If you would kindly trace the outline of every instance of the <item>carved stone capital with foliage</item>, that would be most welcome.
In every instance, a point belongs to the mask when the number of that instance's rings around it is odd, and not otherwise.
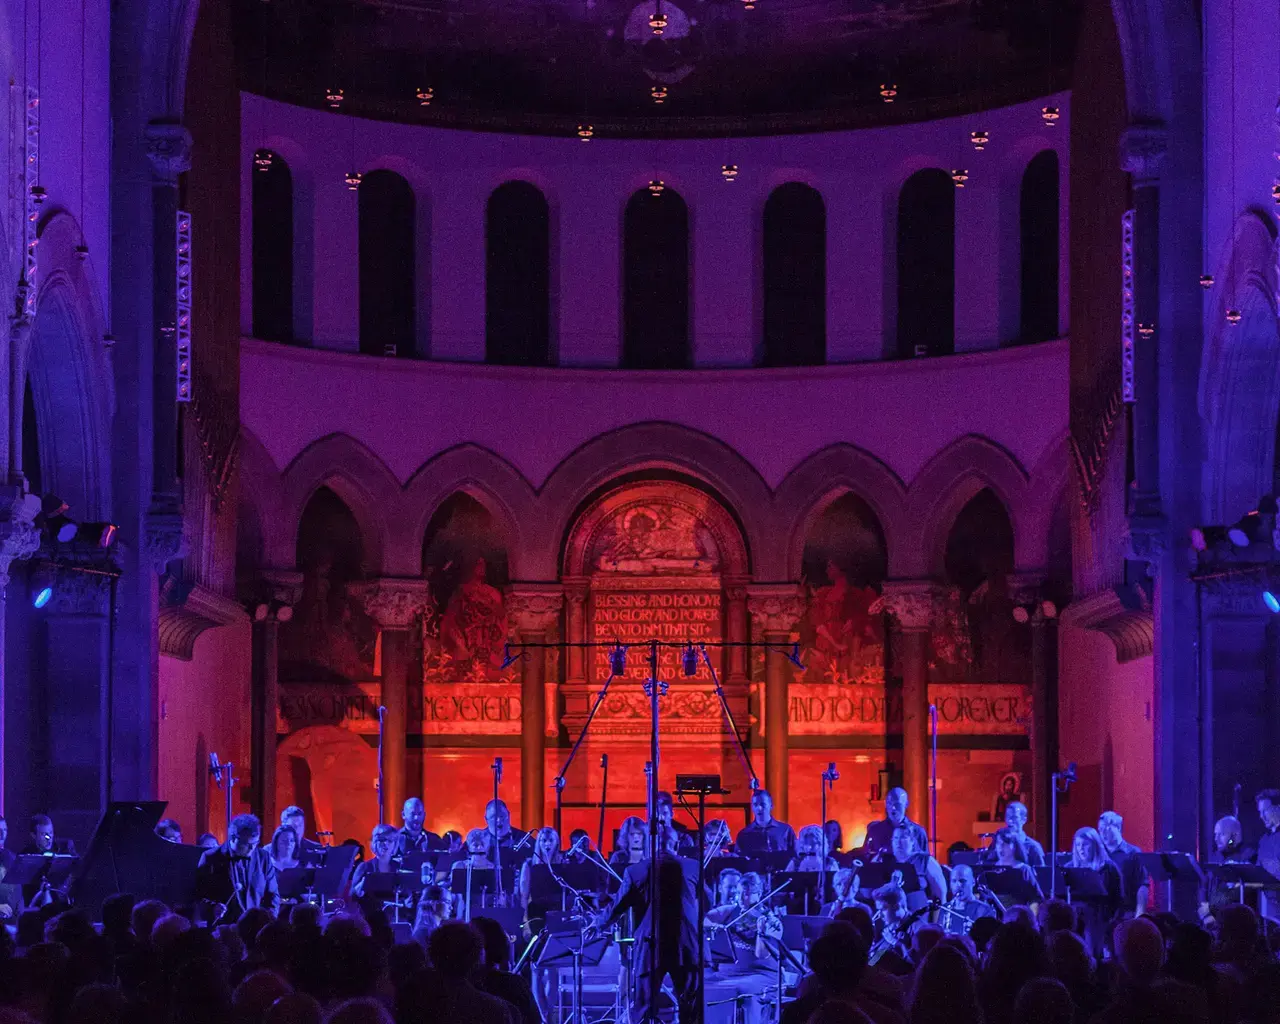
[[[1120,140],[1120,160],[1122,169],[1134,176],[1136,182],[1140,184],[1152,183],[1158,180],[1160,166],[1168,147],[1168,132],[1163,124],[1132,124],[1122,132]]]
[[[882,597],[884,610],[894,617],[901,628],[909,631],[928,630],[933,627],[939,609],[947,598],[946,589],[932,581],[907,580],[903,581],[887,581],[883,584]]]
[[[564,588],[555,584],[514,583],[508,588],[505,597],[505,607],[509,620],[521,635],[544,635],[553,629],[557,623],[565,598]]]
[[[753,585],[747,588],[748,609],[756,632],[762,634],[788,634],[794,628],[806,611],[806,600],[802,589],[795,584]]]
[[[349,586],[349,592],[361,601],[366,611],[384,630],[406,630],[411,628],[424,611],[431,607],[432,599],[427,581],[422,579],[385,577]]]
[[[190,170],[193,143],[190,133],[182,124],[171,122],[151,122],[146,126],[145,133],[146,150],[156,181],[176,186],[180,174]]]
[[[13,562],[29,558],[39,549],[40,533],[35,524],[35,519],[40,510],[40,501],[36,496],[27,494],[21,486],[0,486],[0,587],[6,586],[9,578],[9,570]]]

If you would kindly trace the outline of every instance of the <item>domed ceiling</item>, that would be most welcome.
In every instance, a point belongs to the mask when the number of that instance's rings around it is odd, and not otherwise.
[[[865,126],[947,116],[1046,95],[1069,84],[1079,0],[677,0],[303,0],[232,0],[242,88],[290,102],[325,108],[340,89],[342,112],[403,122],[573,135],[579,123],[591,123],[598,137],[776,133]]]

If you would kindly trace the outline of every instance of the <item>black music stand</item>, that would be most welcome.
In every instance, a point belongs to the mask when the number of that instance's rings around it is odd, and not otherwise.
[[[707,962],[714,969],[737,962],[737,956],[732,936],[727,927],[708,925],[707,944]]]
[[[1043,898],[1042,892],[1035,886],[1029,883],[1024,872],[1018,868],[1001,867],[994,865],[980,865],[975,873],[978,880],[988,887],[1006,906],[1013,904],[1028,904],[1036,902]]]
[[[782,918],[783,930],[783,942],[790,949],[797,952],[806,953],[811,942],[820,936],[823,931],[831,922],[829,918],[813,915],[788,915]]]
[[[470,888],[472,916],[477,916],[476,910],[485,907],[485,897],[492,899],[498,894],[495,868],[472,869],[470,873]],[[468,894],[467,869],[464,865],[455,864],[450,875],[450,890],[456,895],[464,897]],[[504,865],[502,872],[503,892],[512,892],[514,873],[512,868]],[[477,898],[481,901],[477,907]]]
[[[401,871],[381,873],[371,873],[364,877],[362,900],[373,899],[385,912],[389,907],[392,911],[388,919],[392,925],[402,923],[401,912],[411,909],[412,895],[420,888],[420,878],[411,872]]]
[[[1138,862],[1153,882],[1160,883],[1167,883],[1166,898],[1166,910],[1170,912],[1174,911],[1174,889],[1181,887],[1189,887],[1192,892],[1197,891],[1204,880],[1204,874],[1195,858],[1189,854],[1178,852],[1164,852],[1162,853],[1142,853],[1137,855]]]
[[[1068,902],[1102,902],[1112,898],[1106,887],[1101,872],[1086,868],[1067,867],[1058,869],[1066,889]]]
[[[1244,902],[1245,889],[1259,890],[1269,888],[1280,888],[1280,880],[1258,865],[1230,863],[1232,864],[1212,865],[1209,872],[1222,884],[1237,889],[1240,901]]]
[[[988,862],[984,860],[985,850],[962,850],[949,855],[949,866],[953,867],[961,865],[967,865],[975,869]]]
[[[581,928],[570,931],[551,931],[549,920],[548,925],[549,937],[537,956],[536,965],[542,969],[555,969],[557,973],[557,1004],[561,990],[559,979],[559,969],[566,966],[570,968],[573,976],[571,1009],[568,1017],[561,1016],[562,1022],[573,1021],[577,1024],[585,1024],[585,1015],[582,996],[583,968],[598,966],[603,959],[609,940],[603,937],[584,942]]]
[[[731,869],[744,873],[754,870],[753,862],[745,857],[738,855],[731,856],[719,856],[711,858],[707,863],[706,874],[708,879],[718,878],[719,874],[724,870]]]
[[[895,872],[900,872],[902,879],[901,887],[906,895],[922,890],[922,883],[918,872],[912,865],[893,862],[874,862],[864,865],[858,872],[861,891],[873,891],[891,882]]]
[[[792,883],[786,891],[786,901],[789,915],[807,915],[835,899],[832,872],[776,872],[772,879],[775,885],[787,879]]]
[[[300,866],[294,868],[280,869],[276,871],[277,885],[279,895],[282,901],[294,900],[301,901],[307,889],[311,887],[314,879],[315,869],[307,866]]]

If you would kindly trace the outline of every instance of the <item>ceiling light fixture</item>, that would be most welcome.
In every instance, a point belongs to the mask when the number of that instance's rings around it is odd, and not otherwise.
[[[1215,282],[1215,278],[1210,274],[1202,274],[1199,279],[1200,286],[1206,290],[1211,288]]]
[[[274,161],[274,154],[268,149],[262,148],[255,151],[253,159],[254,167],[260,172],[264,173],[269,171]]]
[[[339,109],[343,103],[344,97],[344,90],[340,88],[335,89],[331,88],[326,91],[325,96],[325,100],[332,109]]]
[[[1242,315],[1239,309],[1228,309],[1225,317],[1228,323],[1234,326],[1238,325],[1242,319]]]
[[[965,187],[965,183],[969,176],[967,170],[963,169],[953,169],[949,174],[957,189],[961,189]]]
[[[659,179],[653,179],[648,184],[648,191],[655,197],[659,196],[666,190],[665,182]]]
[[[363,178],[363,173],[353,170],[346,173],[344,180],[349,190],[354,191],[358,190]]]
[[[970,139],[975,151],[980,152],[984,150],[989,141],[989,132],[981,130],[970,131]]]
[[[733,182],[737,177],[739,173],[737,164],[723,164],[721,170],[721,174],[724,180],[729,183]]]
[[[1050,127],[1055,126],[1061,115],[1058,107],[1054,106],[1044,106],[1041,111],[1042,119],[1046,125]]]
[[[429,107],[434,97],[434,91],[432,87],[428,86],[417,88],[415,95],[421,107]]]
[[[743,9],[749,11],[754,10],[756,6],[754,0],[743,0]]]
[[[655,85],[651,87],[651,97],[656,106],[664,103],[669,93],[667,87],[660,85]]]
[[[892,83],[881,83],[879,93],[885,103],[892,103],[898,92],[896,84]]]
[[[577,128],[577,135],[580,140],[584,142],[590,141],[594,134],[594,130],[592,124],[579,124]]]
[[[649,18],[648,23],[652,31],[655,36],[661,36],[664,32],[668,25],[668,19],[659,6]]]

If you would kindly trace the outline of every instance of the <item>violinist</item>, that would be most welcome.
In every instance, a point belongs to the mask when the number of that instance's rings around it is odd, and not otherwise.
[[[717,878],[715,906],[708,912],[707,919],[711,924],[723,924],[740,910],[740,900],[742,888],[742,873],[735,868],[725,868]]]
[[[995,917],[995,912],[991,905],[978,896],[975,876],[972,867],[966,864],[958,864],[953,867],[951,873],[951,885],[952,899],[942,906],[938,922],[948,935],[967,935],[974,922],[982,917]]]
[[[716,974],[740,996],[753,996],[738,1003],[744,1010],[742,1024],[758,1024],[761,1017],[762,1002],[754,996],[762,995],[776,976],[776,960],[768,942],[781,938],[781,921],[771,909],[759,902],[764,893],[763,879],[753,871],[741,876],[735,869],[726,869],[718,879],[717,906],[707,914],[708,932],[722,928],[727,932],[733,955],[732,962],[720,964]]]
[[[722,819],[714,819],[705,823],[704,830],[704,846],[706,859],[730,855],[733,850],[731,830],[727,822]]]
[[[903,824],[894,829],[888,850],[876,855],[876,862],[897,865],[914,870],[928,899],[941,901],[946,898],[947,885],[941,868],[936,859],[916,846],[916,834],[910,824]]]

